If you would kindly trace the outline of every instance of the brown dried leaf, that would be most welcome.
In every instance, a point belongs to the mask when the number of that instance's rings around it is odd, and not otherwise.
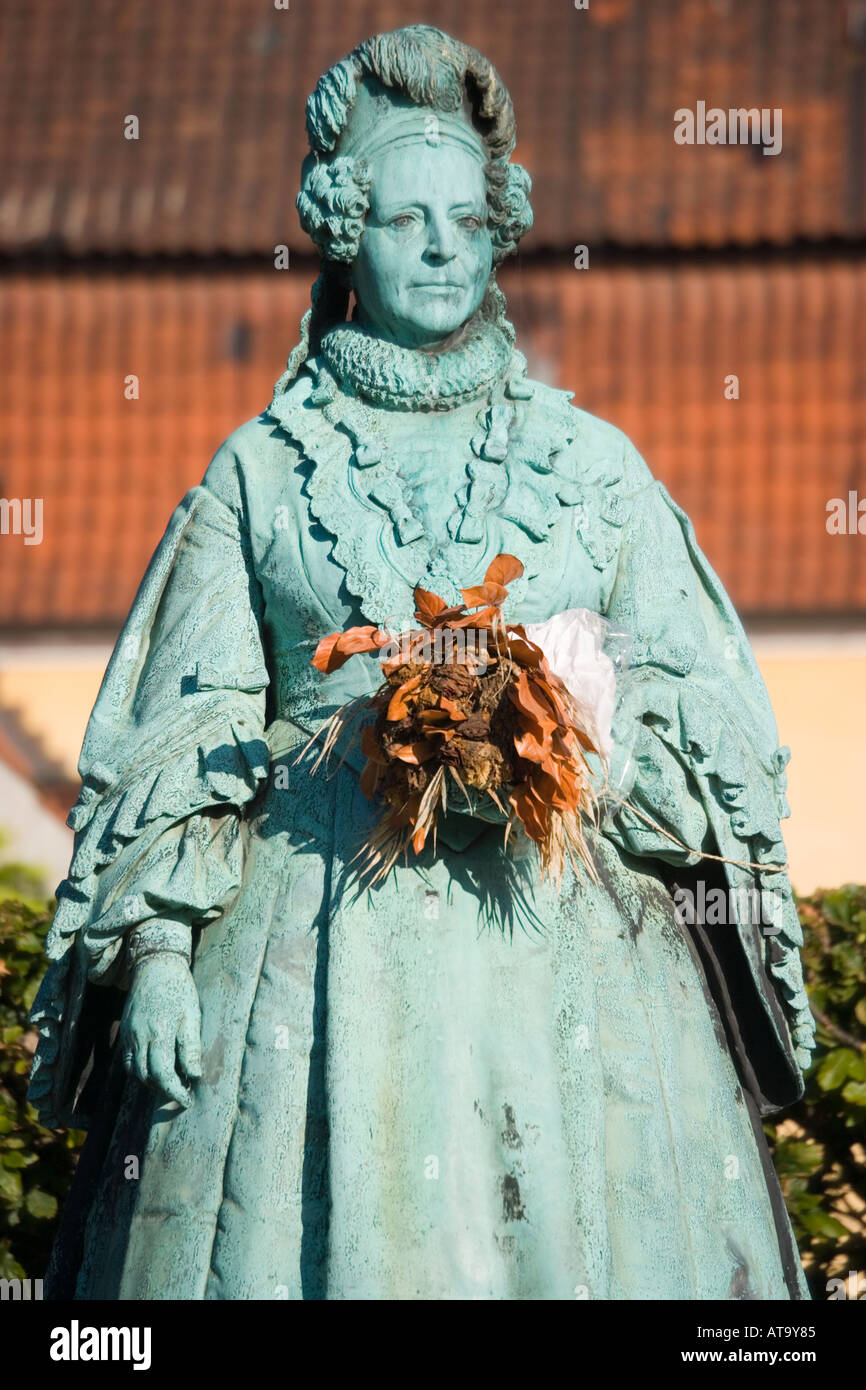
[[[322,673],[329,674],[339,669],[354,654],[376,650],[383,646],[390,640],[386,634],[371,625],[363,627],[353,627],[344,632],[333,633],[321,640],[312,659],[311,664]]]
[[[419,765],[432,757],[435,751],[435,745],[426,739],[408,744],[391,746],[391,757],[410,764]]]
[[[447,603],[439,596],[418,586],[414,591],[416,610],[415,615],[416,619],[427,627],[432,627],[437,617],[447,609]]]
[[[507,589],[499,584],[485,582],[483,585],[461,590],[462,597],[467,608],[478,607],[487,604],[499,607],[504,601],[507,596]]]
[[[494,558],[484,575],[485,583],[492,583],[502,586],[506,586],[524,573],[524,566],[516,557],[508,553],[501,553]]]
[[[410,713],[410,706],[406,703],[405,696],[418,688],[422,679],[421,675],[417,675],[400,685],[389,702],[386,717],[389,722],[394,722],[407,717]]]

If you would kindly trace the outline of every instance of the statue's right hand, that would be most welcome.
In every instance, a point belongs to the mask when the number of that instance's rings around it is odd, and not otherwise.
[[[129,1074],[186,1108],[192,1099],[187,1085],[201,1076],[200,1009],[198,995],[190,969],[182,956],[175,953],[146,955],[135,967],[120,1027],[120,1043],[125,1067]]]

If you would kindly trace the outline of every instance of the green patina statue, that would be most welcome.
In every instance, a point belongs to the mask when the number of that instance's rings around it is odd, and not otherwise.
[[[309,100],[299,216],[323,257],[300,338],[268,409],[232,434],[170,520],[116,647],[84,738],[74,853],[49,941],[50,966],[33,1011],[42,1032],[30,1092],[45,1121],[90,1128],[53,1255],[46,1293],[82,1299],[770,1299],[808,1297],[759,1119],[798,1098],[813,1034],[797,949],[801,941],[779,830],[787,755],[741,625],[682,514],[621,432],[570,405],[570,395],[527,378],[495,272],[531,224],[528,174],[509,160],[516,137],[510,96],[486,58],[435,29],[416,25],[369,39],[322,77]],[[507,599],[510,621],[537,624],[575,607],[603,615],[631,635],[632,669],[615,717],[611,777],[631,803],[610,803],[592,844],[598,875],[541,880],[525,843],[503,846],[502,826],[449,809],[437,842],[362,892],[350,863],[379,811],[360,791],[357,746],[326,777],[298,754],[325,718],[382,680],[374,654],[323,677],[309,663],[321,636],[359,624],[411,625],[417,583],[454,602],[503,551],[524,563]],[[755,917],[751,889],[772,894],[773,914]]]

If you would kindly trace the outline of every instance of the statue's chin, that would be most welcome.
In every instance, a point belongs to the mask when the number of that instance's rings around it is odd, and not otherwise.
[[[411,304],[404,303],[389,314],[367,315],[361,305],[358,320],[375,334],[405,347],[435,351],[441,351],[458,344],[466,325],[478,306],[462,291],[447,293],[443,290],[432,291],[413,290]]]
[[[455,303],[454,298],[449,301],[442,295],[442,302],[416,306],[411,322],[406,324],[406,341],[412,346],[429,350],[441,350],[454,344],[474,311],[473,306],[464,302]]]

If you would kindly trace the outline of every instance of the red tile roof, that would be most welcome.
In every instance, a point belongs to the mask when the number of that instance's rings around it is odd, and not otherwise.
[[[699,539],[742,611],[754,613],[866,612],[866,544],[863,537],[826,534],[826,501],[855,489],[866,498],[866,266],[842,257],[825,263],[782,263],[760,268],[724,264],[638,269],[514,268],[501,278],[532,373],[575,391],[575,403],[623,427],[694,519]],[[301,271],[217,275],[162,272],[15,276],[0,286],[0,496],[44,499],[44,541],[27,547],[20,536],[0,536],[0,626],[84,627],[119,624],[172,509],[230,430],[263,408],[292,345],[308,298],[310,275]],[[140,378],[140,399],[124,399],[124,378],[133,372]],[[724,399],[725,376],[739,375],[740,400]]]
[[[304,145],[303,105],[319,74],[370,33],[423,17],[485,51],[495,63],[514,97],[518,120],[518,156],[533,174],[536,223],[525,249],[568,246],[576,242],[691,246],[862,237],[866,229],[866,10],[859,0],[594,0],[582,11],[565,1],[435,0],[410,8],[390,0],[317,0],[278,10],[269,0],[42,0],[37,4],[6,4],[0,12],[0,130],[5,166],[0,196],[0,249],[61,248],[76,253],[236,253],[270,258],[277,243],[307,249],[293,208]],[[678,146],[674,141],[674,111],[702,100],[711,106],[783,108],[783,153],[765,158],[757,147]],[[124,139],[124,117],[139,117],[140,139]]]

